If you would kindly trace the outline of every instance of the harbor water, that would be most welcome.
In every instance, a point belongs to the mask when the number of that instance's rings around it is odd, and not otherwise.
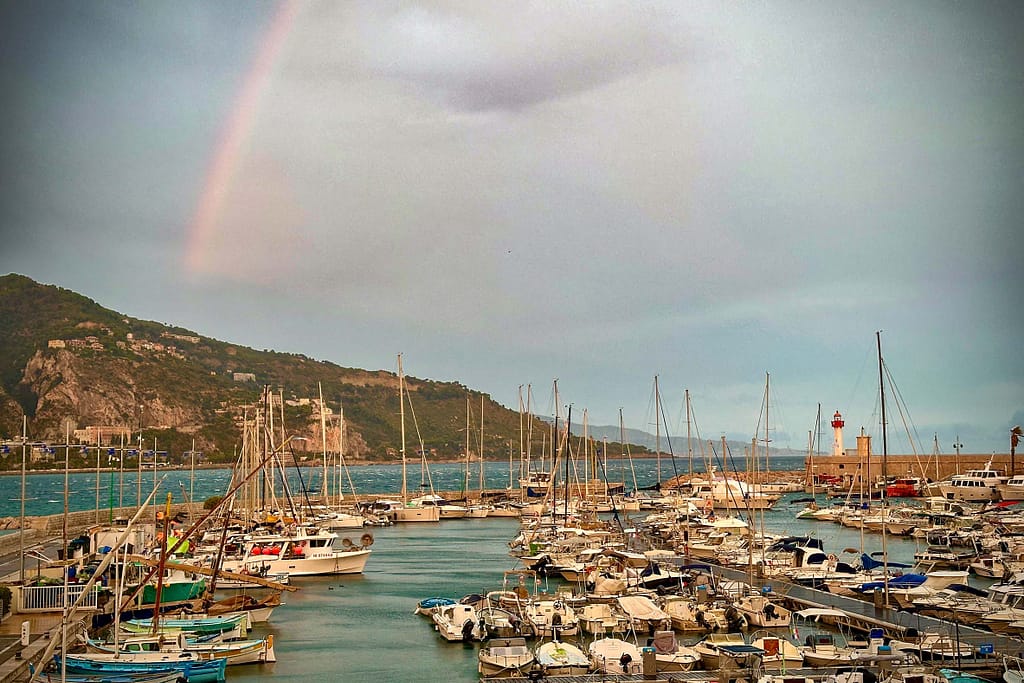
[[[457,597],[500,589],[504,571],[520,568],[508,553],[507,543],[519,532],[518,520],[510,518],[452,520],[433,524],[412,524],[372,529],[375,541],[364,575],[297,579],[300,590],[284,595],[286,605],[275,611],[270,624],[256,630],[254,634],[274,634],[278,663],[230,667],[229,681],[476,681],[478,644],[448,643],[433,630],[430,620],[412,613],[418,601],[431,596]],[[861,532],[829,523],[794,519],[804,494],[788,494],[771,510],[755,516],[753,523],[771,533],[816,535],[824,540],[826,550],[852,561],[857,555],[843,555],[843,550],[861,550]],[[58,514],[63,508],[63,473],[28,476],[26,509],[31,514]],[[400,484],[401,469],[395,466],[352,467],[352,476],[359,493],[394,493]],[[225,492],[230,470],[197,470],[194,486],[196,500]],[[95,473],[72,474],[72,509],[91,509],[95,502]],[[458,490],[465,474],[462,465],[431,465],[433,482],[436,489]],[[892,561],[910,561],[917,545],[912,540],[892,538],[887,547]],[[160,490],[179,494],[190,487],[189,471],[169,471]],[[3,478],[5,515],[17,515],[18,476]],[[488,487],[504,488],[508,481],[508,466],[488,462]],[[634,461],[639,487],[654,483],[656,463],[652,460]],[[869,552],[881,550],[881,536],[866,534],[864,549]],[[773,469],[802,470],[802,458],[773,464]],[[304,481],[318,486],[314,470],[304,471]],[[144,473],[144,482],[152,483],[152,473]],[[355,540],[362,532],[354,529],[349,535]],[[662,473],[672,472],[662,462]]]

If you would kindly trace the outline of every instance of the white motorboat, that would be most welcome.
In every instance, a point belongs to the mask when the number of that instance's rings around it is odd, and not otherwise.
[[[844,636],[835,633],[822,631],[812,631],[806,635],[803,645],[799,647],[807,667],[826,667],[847,666],[857,661],[859,652],[848,645]],[[810,624],[812,629],[814,624],[823,623],[838,627],[848,626],[850,617],[845,612],[828,608],[808,608],[793,613],[800,619],[797,623]]]
[[[744,615],[751,626],[766,628],[783,627],[789,626],[791,621],[791,612],[762,594],[742,596],[735,604],[736,608]]]
[[[631,626],[637,633],[652,633],[659,630],[666,630],[671,628],[671,617],[661,609],[650,598],[639,595],[619,596],[616,600],[623,613],[629,618]]]
[[[677,631],[698,631],[702,632],[707,630],[706,626],[698,622],[697,616],[698,610],[694,599],[687,596],[669,596],[664,599],[662,606],[663,611],[669,615],[673,629]]]
[[[942,633],[927,633],[919,634],[915,632],[898,640],[891,640],[889,644],[894,652],[907,653],[915,655],[923,662],[944,662],[954,661],[961,658],[970,658],[974,656],[974,647],[971,643],[958,641],[948,634]]]
[[[442,497],[435,494],[428,494],[411,499],[405,508],[424,509],[436,508],[438,511],[439,519],[457,519],[466,517],[470,511],[467,507],[452,504]]]
[[[475,608],[469,604],[459,602],[449,605],[442,605],[432,614],[432,618],[440,635],[449,641],[462,641],[483,640],[486,634],[485,630],[479,622]]]
[[[483,624],[489,638],[511,638],[519,635],[521,621],[519,617],[511,611],[498,607],[487,605],[476,610],[479,622]]]
[[[758,491],[745,482],[727,477],[716,476],[710,481],[697,481],[693,482],[692,496],[700,501],[699,505],[705,505],[710,501],[712,507],[716,509],[737,510],[761,510],[770,509],[781,496],[776,493],[769,493]]]
[[[523,637],[490,639],[478,652],[478,672],[483,676],[491,677],[498,676],[511,676],[526,672],[535,661],[534,653],[528,647]]]
[[[654,647],[655,652],[657,671],[664,672],[690,671],[701,661],[700,654],[693,648],[680,645],[677,640],[674,631],[666,630],[656,632],[649,642],[650,646]]]
[[[804,657],[799,647],[788,639],[775,633],[763,631],[758,631],[751,634],[751,645],[760,648],[765,651],[762,657],[762,667],[767,671],[783,671],[803,666]]]
[[[703,667],[708,670],[715,670],[721,668],[745,668],[749,658],[753,656],[760,657],[765,653],[763,649],[747,644],[742,633],[710,633],[692,647],[700,656]]]
[[[535,653],[536,661],[546,676],[580,676],[588,673],[592,665],[587,655],[574,645],[556,640],[544,642],[537,646]]]
[[[581,630],[588,634],[609,636],[625,634],[629,627],[629,619],[622,613],[613,609],[612,604],[601,602],[599,603],[589,603],[582,607],[577,614]]]
[[[577,615],[574,609],[563,600],[531,600],[524,603],[522,608],[523,616],[525,622],[524,627],[532,630],[537,637],[556,637],[562,635],[575,635],[579,629],[579,623]]]
[[[635,674],[642,673],[642,656],[638,647],[632,643],[621,639],[607,637],[593,641],[588,647],[589,656],[594,669],[600,673],[609,674]]]

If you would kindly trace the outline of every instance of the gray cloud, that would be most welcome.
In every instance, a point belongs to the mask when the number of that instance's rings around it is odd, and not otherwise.
[[[0,267],[68,286],[126,313],[179,323],[241,344],[292,351],[369,368],[390,367],[398,350],[418,375],[462,380],[512,405],[517,385],[562,379],[563,390],[596,421],[614,422],[621,405],[631,426],[642,426],[653,374],[661,373],[667,403],[680,406],[683,387],[691,387],[704,431],[752,434],[766,368],[779,392],[780,428],[801,446],[818,400],[871,430],[875,417],[874,331],[882,329],[886,353],[916,422],[940,433],[958,429],[1002,449],[1002,417],[1021,409],[1024,360],[1020,353],[1018,217],[1024,212],[1024,85],[1021,80],[1020,5],[995,3],[979,8],[952,2],[725,5],[721,3],[493,3],[439,2],[300,3],[291,32],[252,113],[253,126],[231,166],[226,200],[206,248],[211,269],[187,277],[182,266],[187,233],[210,162],[277,11],[276,3],[141,5],[19,4],[0,31],[0,83],[14,104],[0,112],[0,228],[5,238]]]

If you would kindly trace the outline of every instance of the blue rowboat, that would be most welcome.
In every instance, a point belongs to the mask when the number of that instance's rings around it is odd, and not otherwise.
[[[221,683],[225,682],[226,659],[216,659],[200,662],[194,653],[182,653],[177,657],[168,656],[164,658],[147,661],[133,660],[125,655],[68,655],[66,662],[67,671],[72,674],[103,675],[136,673],[141,674],[164,673],[173,670],[184,676],[189,683]],[[55,665],[60,669],[60,655],[54,657]]]

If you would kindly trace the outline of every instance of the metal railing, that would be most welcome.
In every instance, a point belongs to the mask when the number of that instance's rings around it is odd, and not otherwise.
[[[25,613],[61,611],[64,607],[65,591],[64,585],[51,585],[30,587],[24,586],[17,590],[16,611]],[[82,609],[97,609],[99,587],[94,585],[80,605]],[[67,588],[67,604],[72,606],[82,593],[85,586],[84,584],[69,584]]]

